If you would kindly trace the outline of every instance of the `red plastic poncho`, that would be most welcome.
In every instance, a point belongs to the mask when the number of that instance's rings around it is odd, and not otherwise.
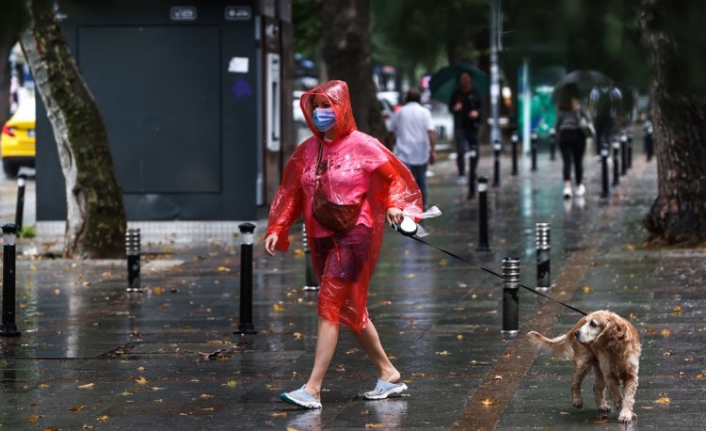
[[[369,282],[379,255],[387,209],[395,206],[414,218],[422,213],[422,200],[421,193],[409,170],[376,139],[357,130],[351,108],[347,84],[334,79],[302,95],[300,104],[307,123],[313,134],[296,149],[285,168],[282,182],[271,206],[268,223],[267,235],[278,234],[277,250],[285,252],[289,249],[289,229],[303,212],[314,270],[320,286],[318,309],[319,316],[331,321],[340,323],[360,333],[368,323],[367,299]],[[320,225],[312,215],[314,186],[319,145],[323,145],[322,158],[327,170],[320,178],[322,188],[328,199],[339,204],[346,204],[364,201],[356,226],[346,233],[335,233]],[[333,140],[329,141],[312,124],[313,100],[315,95],[326,95],[335,113],[337,131]]]

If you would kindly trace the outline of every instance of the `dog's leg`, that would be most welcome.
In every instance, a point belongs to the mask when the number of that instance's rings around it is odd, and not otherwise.
[[[581,385],[585,377],[591,368],[591,361],[587,360],[583,357],[576,355],[573,360],[574,366],[571,389],[572,393],[573,407],[580,409],[583,407],[583,400],[581,392]]]
[[[624,387],[624,396],[618,420],[622,423],[627,423],[637,418],[637,416],[633,411],[635,401],[635,397],[638,385],[638,378],[637,373],[628,373],[623,377]]]
[[[611,407],[607,403],[605,398],[605,394],[606,382],[603,374],[598,364],[593,364],[594,376],[594,383],[593,390],[595,399],[599,410],[606,413],[611,411]]]
[[[606,378],[607,386],[609,392],[614,405],[616,411],[621,411],[623,404],[623,398],[622,393],[620,387],[620,380],[616,376],[605,372],[608,370],[604,370],[604,377]]]

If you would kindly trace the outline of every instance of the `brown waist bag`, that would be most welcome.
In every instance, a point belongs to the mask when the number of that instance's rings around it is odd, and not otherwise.
[[[320,143],[316,172],[317,176],[314,194],[313,211],[313,216],[320,224],[326,228],[336,232],[344,232],[353,227],[358,219],[365,199],[365,195],[360,202],[352,204],[337,204],[328,200],[326,196],[320,188],[320,169],[323,145]]]

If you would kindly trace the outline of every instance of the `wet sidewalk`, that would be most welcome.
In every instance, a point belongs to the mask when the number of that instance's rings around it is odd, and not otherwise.
[[[143,293],[126,293],[126,262],[20,258],[18,262],[18,324],[22,337],[0,339],[3,392],[0,423],[4,429],[188,430],[277,429],[315,430],[410,429],[470,430],[585,429],[702,429],[706,420],[704,392],[704,285],[706,249],[644,250],[640,221],[656,194],[656,164],[644,162],[638,139],[633,167],[606,199],[600,198],[600,165],[588,154],[585,160],[588,194],[584,199],[562,200],[561,163],[540,152],[537,172],[530,172],[529,156],[521,160],[518,177],[510,176],[510,155],[502,156],[500,187],[489,187],[490,252],[478,252],[478,200],[466,200],[467,188],[455,184],[455,161],[437,162],[430,183],[430,204],[437,205],[445,215],[425,222],[429,242],[500,273],[502,258],[513,255],[522,259],[522,283],[536,285],[535,222],[551,222],[552,296],[585,311],[608,308],[631,320],[642,336],[643,350],[636,406],[637,421],[627,426],[617,423],[617,414],[600,415],[591,396],[592,377],[584,383],[585,408],[580,410],[571,407],[571,363],[532,348],[522,335],[532,329],[555,337],[571,328],[581,315],[525,290],[520,291],[520,328],[518,337],[502,337],[502,284],[498,278],[389,230],[369,294],[369,309],[387,351],[410,389],[404,396],[383,401],[364,401],[359,395],[375,386],[375,369],[344,329],[325,383],[321,410],[303,412],[279,401],[279,394],[303,385],[313,362],[316,326],[316,293],[303,291],[305,260],[299,227],[295,227],[292,252],[272,258],[265,257],[261,242],[264,226],[258,226],[255,255],[253,316],[257,335],[233,335],[238,324],[240,240],[192,245],[162,243],[144,245]],[[492,158],[484,154],[479,172],[492,178]]]

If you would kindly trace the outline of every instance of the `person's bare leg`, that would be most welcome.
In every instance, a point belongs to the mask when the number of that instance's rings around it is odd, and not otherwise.
[[[401,376],[397,369],[392,364],[386,354],[381,344],[378,333],[372,321],[369,321],[365,329],[361,333],[352,332],[355,339],[371,360],[377,369],[379,379],[394,383],[398,381]]]
[[[308,381],[305,387],[305,391],[320,400],[320,393],[324,378],[336,348],[339,332],[339,324],[320,317],[318,319],[317,339],[314,365]]]

